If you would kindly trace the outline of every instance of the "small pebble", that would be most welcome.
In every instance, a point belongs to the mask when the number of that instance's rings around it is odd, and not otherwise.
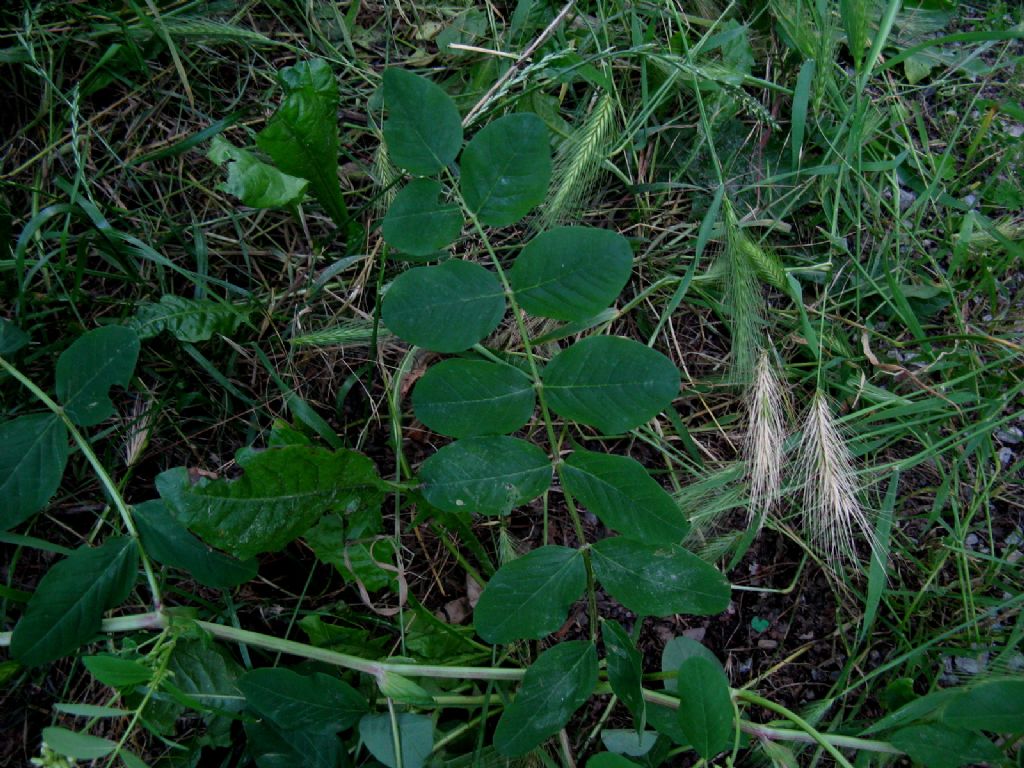
[[[1003,429],[997,430],[995,434],[996,439],[1005,445],[1016,445],[1020,443],[1024,440],[1024,430],[1018,427],[1010,426]]]
[[[998,454],[999,459],[1003,466],[1007,466],[1013,462],[1014,458],[1014,453],[1009,447],[1004,447],[999,449]]]
[[[758,648],[766,650],[773,650],[777,648],[778,642],[774,640],[764,638],[757,641]]]

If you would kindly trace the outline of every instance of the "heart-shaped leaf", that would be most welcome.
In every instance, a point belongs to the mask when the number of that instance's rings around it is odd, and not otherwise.
[[[401,69],[389,68],[383,72],[383,98],[388,117],[383,124],[383,134],[391,160],[397,166],[417,175],[432,175],[447,167],[456,157],[461,147],[463,134],[460,115],[454,101],[440,87],[429,80]]]
[[[544,201],[551,174],[551,158],[547,128],[541,119],[531,113],[516,113],[501,117],[490,123],[474,136],[464,150],[461,163],[461,190],[467,206],[483,224],[494,226],[507,226],[520,220],[535,206]]]
[[[547,489],[551,481],[551,464],[545,453],[535,445],[519,439],[503,436],[486,436],[462,439],[443,447],[423,463],[420,474],[424,482],[423,495],[435,507],[452,513],[464,515],[473,512],[481,514],[506,514],[514,508],[534,499]]]
[[[443,189],[438,182],[430,179],[413,179],[396,195],[382,222],[382,234],[386,242],[394,248],[406,254],[423,257],[433,255],[450,244],[458,238],[463,224],[462,214],[456,205],[438,201]]]
[[[60,484],[68,458],[68,435],[64,422],[55,414],[36,414],[22,417],[0,424],[0,496],[3,500],[0,510],[0,530],[7,530],[20,524],[41,509],[52,498]]]
[[[522,427],[532,416],[535,405],[535,394],[530,378],[513,367],[477,360],[463,360],[454,359],[443,361],[430,369],[418,382],[411,398],[417,418],[434,431],[455,437],[504,434]]]
[[[678,613],[697,615],[709,615],[722,612],[727,608],[730,598],[730,586],[721,573],[690,552],[674,544],[668,544],[657,547],[629,540],[623,537],[612,537],[598,542],[591,548],[593,568],[596,577],[612,596],[628,609],[638,614],[654,616],[667,616]]]
[[[673,499],[648,473],[642,465],[629,457],[577,450],[563,463],[560,474],[564,488],[578,499],[608,527],[632,539],[651,544],[680,541],[689,529],[688,521]]]
[[[618,434],[643,424],[670,404],[679,391],[679,372],[668,358],[640,343],[627,338],[607,336],[594,336],[582,340],[556,354],[542,374],[548,405],[561,416],[596,428],[606,434]]]
[[[335,452],[308,446],[295,445],[258,452],[244,451],[239,453],[236,461],[245,474],[235,480],[211,480],[203,477],[193,484],[187,468],[181,467],[162,472],[156,479],[157,489],[173,516],[210,545],[230,553],[243,560],[263,552],[279,550],[306,530],[324,513],[332,510],[351,513],[354,506],[373,508],[379,506],[382,496],[380,481],[373,463],[360,453],[344,450]]]
[[[126,388],[134,370],[140,347],[139,339],[133,330],[119,326],[106,326],[85,333],[59,356],[56,368],[56,393],[70,419],[80,426],[93,426],[102,422],[114,413],[114,406],[107,393],[114,384]]]
[[[321,733],[333,733],[353,727],[367,711],[368,706],[364,697],[348,684],[329,675],[318,673],[307,676],[282,668],[260,668],[239,677],[238,684],[250,708],[284,730],[303,730]]]
[[[521,557],[505,563],[488,582],[474,610],[474,624],[479,635],[489,643],[506,643],[521,639],[539,639],[557,630],[564,624],[570,607],[580,596],[586,587],[586,571],[582,556],[578,550],[561,546],[547,545],[538,548]]]
[[[567,723],[574,712],[588,700],[596,684],[598,673],[598,661],[596,651],[592,643],[580,640],[561,643],[541,653],[525,674],[522,685],[515,699],[502,715],[494,734],[493,743],[498,753],[511,757],[523,755],[557,732]]]
[[[695,750],[708,761],[731,744],[735,738],[734,711],[727,677],[720,663],[701,656],[691,656],[680,665],[677,677],[680,695],[678,718],[680,727]]]
[[[506,303],[502,285],[495,275],[476,263],[452,259],[437,266],[417,267],[408,270],[395,279],[383,299],[382,318],[386,326],[405,341],[430,350],[447,353],[462,352],[480,341],[497,328],[505,312]]]
[[[613,303],[631,275],[632,253],[629,242],[615,231],[588,227],[560,227],[536,236],[522,250],[509,274],[509,280],[521,307],[531,314],[568,321],[581,321],[593,316]]]
[[[13,633],[10,646],[12,657],[27,667],[40,666],[71,653],[99,632],[104,612],[126,600],[135,582],[138,563],[138,550],[133,539],[114,537],[95,549],[84,545],[50,568],[39,583]]]

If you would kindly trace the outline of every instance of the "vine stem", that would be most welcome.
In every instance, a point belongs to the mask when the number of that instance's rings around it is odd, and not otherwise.
[[[60,405],[53,400],[33,382],[0,355],[0,367],[25,387],[63,422],[69,433],[91,466],[120,516],[127,533],[137,544],[141,562],[149,587],[154,608],[159,611],[162,605],[161,591],[150,561],[141,545],[140,538],[131,513],[116,485],[102,464],[86,438],[77,428]]]

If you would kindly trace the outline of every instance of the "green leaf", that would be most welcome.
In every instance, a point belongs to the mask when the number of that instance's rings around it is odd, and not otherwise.
[[[728,680],[720,663],[700,656],[693,656],[680,665],[678,676],[680,699],[678,714],[679,724],[693,748],[708,761],[732,743],[735,737],[734,712]]]
[[[437,266],[417,267],[408,270],[394,280],[383,299],[382,318],[386,326],[405,341],[433,351],[451,353],[464,351],[480,341],[496,329],[504,315],[506,306],[503,288],[495,275],[476,263],[452,259]]]
[[[639,764],[626,758],[621,755],[610,752],[604,752],[593,755],[586,763],[586,768],[633,768]]]
[[[413,256],[431,256],[459,238],[463,223],[462,213],[455,204],[438,202],[443,189],[437,181],[426,179],[413,179],[395,196],[380,226],[384,240],[395,249]]]
[[[950,701],[942,715],[942,721],[947,724],[973,731],[983,731],[1006,733],[1024,733],[1024,679],[1016,678],[990,680],[971,686]]]
[[[561,643],[541,653],[525,674],[522,685],[515,699],[502,714],[494,734],[493,743],[499,753],[510,757],[523,755],[559,731],[568,721],[574,712],[587,701],[596,686],[598,674],[598,661],[596,651],[592,643],[580,640]]]
[[[94,678],[105,685],[115,688],[128,688],[147,683],[151,680],[153,674],[151,670],[139,662],[108,655],[82,656],[82,663]]]
[[[101,758],[111,753],[117,747],[117,743],[108,739],[98,737],[83,733],[79,733],[60,727],[46,727],[42,731],[43,740],[51,749],[65,756],[78,760],[93,760]]]
[[[350,728],[356,724],[368,708],[365,698],[345,682],[326,674],[301,675],[288,669],[278,668],[264,668],[251,671],[239,678],[238,685],[245,696],[249,707],[284,730],[302,730],[320,733],[333,733]]]
[[[964,765],[990,764],[997,765],[1002,761],[1003,757],[999,749],[989,740],[980,734],[938,723],[930,723],[907,727],[892,733],[887,739],[893,746],[905,752],[916,762],[928,768],[958,768]]]
[[[86,704],[79,704],[59,702],[53,705],[53,709],[58,712],[76,717],[91,718],[119,718],[132,715],[133,711],[120,708]]]
[[[28,344],[30,339],[28,335],[16,325],[12,322],[0,317],[0,355],[4,356],[8,356],[13,354]]]
[[[396,716],[400,744],[402,768],[423,768],[433,749],[433,724],[430,716],[405,713]],[[396,759],[394,733],[390,714],[371,714],[363,717],[359,723],[359,733],[366,747],[373,756],[388,768],[397,768],[398,763]]]
[[[519,221],[534,207],[545,199],[552,168],[548,131],[542,120],[531,113],[515,113],[498,118],[479,131],[467,145],[462,155],[460,185],[467,207],[485,224],[492,226],[507,226]]]
[[[634,757],[641,757],[648,754],[656,744],[659,734],[655,731],[648,730],[639,732],[631,729],[615,729],[605,728],[601,733],[601,741],[609,751]]]
[[[381,695],[397,702],[414,706],[430,706],[433,702],[432,696],[421,686],[410,679],[391,671],[386,671],[377,677],[377,682]]]
[[[319,560],[335,567],[348,584],[358,579],[370,593],[387,588],[398,590],[394,570],[388,571],[383,566],[394,568],[395,552],[393,540],[387,537],[375,537],[360,541],[349,540],[350,533],[338,515],[330,514],[325,516],[304,534],[304,539]]]
[[[529,421],[535,408],[535,394],[530,378],[513,367],[477,360],[450,359],[433,366],[418,382],[412,394],[412,402],[417,418],[433,431],[455,437],[504,434],[517,430]]]
[[[280,107],[256,138],[257,147],[271,157],[279,169],[290,175],[309,180],[311,190],[337,226],[341,226],[348,217],[338,177],[338,124],[337,120],[338,98],[337,85],[329,65],[321,60],[311,60],[283,70],[278,75],[287,93]]]
[[[59,487],[68,458],[68,433],[63,421],[55,414],[33,414],[0,424],[0,496],[3,500],[0,510],[0,531],[13,528],[29,518],[47,504]]]
[[[443,89],[429,80],[398,68],[388,68],[383,73],[383,98],[388,117],[383,124],[383,132],[391,162],[415,175],[433,175],[453,162],[462,145],[463,134],[460,116],[454,102]]]
[[[129,328],[111,325],[95,329],[83,335],[59,356],[56,368],[56,393],[70,419],[80,426],[93,426],[102,422],[114,413],[114,406],[107,394],[111,386],[127,387],[136,364],[140,345],[137,335]]]
[[[630,277],[632,265],[632,251],[628,241],[618,233],[610,230],[587,227],[560,227],[536,236],[522,250],[509,274],[509,279],[521,308],[534,315],[568,321],[580,321],[595,315],[614,302]]]
[[[602,635],[605,647],[608,677],[612,689],[633,716],[637,732],[643,731],[646,723],[646,704],[642,694],[642,655],[636,648],[623,627],[616,621],[609,619],[602,623]]]
[[[688,521],[673,499],[648,473],[642,465],[629,457],[575,450],[562,466],[560,474],[565,490],[577,498],[607,526],[634,540],[651,544],[680,542],[689,529]]]
[[[561,416],[595,427],[606,434],[618,434],[643,424],[669,405],[679,392],[679,374],[675,366],[668,358],[640,343],[623,337],[594,336],[582,340],[556,354],[542,373],[545,394],[549,406]]]
[[[304,532],[324,513],[329,511],[346,512],[362,506],[380,505],[381,483],[372,461],[359,453],[345,450],[334,452],[310,446],[294,445],[260,451],[240,451],[236,461],[245,474],[233,481],[201,478],[193,484],[186,468],[180,467],[163,472],[156,479],[157,489],[174,517],[210,545],[243,559],[265,552],[279,550]]]
[[[438,508],[453,513],[506,514],[514,508],[534,499],[547,489],[551,481],[551,467],[548,457],[540,448],[526,441],[506,436],[471,437],[454,442],[440,449],[421,465],[420,476],[424,483],[423,494],[429,503]]]
[[[246,722],[245,729],[247,750],[259,768],[294,768],[299,765],[305,768],[339,768],[349,764],[344,758],[343,744],[337,736],[327,733],[281,729],[268,722]]]
[[[539,639],[557,630],[565,623],[569,609],[586,588],[586,571],[581,552],[575,549],[547,544],[501,566],[485,587],[474,610],[474,625],[479,635],[489,643],[506,643],[521,639]]]
[[[285,174],[276,168],[261,161],[251,152],[235,147],[220,136],[214,136],[207,157],[217,165],[226,165],[228,176],[226,181],[218,185],[218,189],[234,196],[247,206],[255,208],[276,208],[293,206],[301,202],[309,182],[305,179]]]
[[[81,547],[50,568],[40,581],[13,633],[10,646],[12,658],[29,667],[40,666],[69,654],[94,637],[100,630],[103,613],[124,601],[130,594],[135,581],[138,564],[138,552],[134,540],[114,536],[97,548]]]
[[[661,668],[663,673],[674,673],[663,681],[666,690],[674,693],[678,691],[678,682],[675,676],[681,664],[688,659],[697,656],[702,657],[718,665],[718,660],[712,651],[700,643],[688,637],[683,636],[673,638],[666,643],[662,651],[661,660]]]
[[[151,558],[162,564],[183,570],[199,583],[213,588],[224,589],[236,586],[255,578],[259,564],[254,560],[241,561],[210,548],[194,536],[169,513],[163,501],[156,499],[134,506],[134,518],[144,550]]]
[[[241,666],[220,647],[205,640],[178,640],[167,667],[173,673],[170,679],[177,694],[184,697],[186,706],[213,711],[215,718],[218,712],[240,712],[245,707],[245,699],[238,686],[238,680],[242,673]]]
[[[140,339],[149,339],[165,331],[171,334],[180,341],[193,343],[205,341],[218,334],[231,335],[248,317],[248,310],[229,304],[207,300],[192,300],[172,295],[163,295],[158,303],[141,303],[135,315],[126,322],[126,326],[133,329]]]
[[[638,614],[654,616],[667,616],[678,613],[697,615],[709,615],[722,612],[727,608],[730,598],[730,585],[717,570],[683,548],[673,544],[657,547],[632,541],[622,537],[612,537],[598,542],[591,548],[595,576],[613,597],[628,609]]]

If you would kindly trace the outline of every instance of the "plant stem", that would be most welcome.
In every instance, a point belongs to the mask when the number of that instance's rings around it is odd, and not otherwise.
[[[82,453],[90,464],[119,514],[127,533],[137,544],[141,561],[149,587],[154,608],[159,612],[162,605],[161,591],[151,564],[141,545],[140,539],[130,511],[116,485],[99,460],[88,441],[67,415],[62,407],[52,399],[33,382],[0,355],[0,367],[25,387],[63,422]]]
[[[776,713],[789,720],[793,723],[833,757],[837,763],[845,768],[854,768],[835,745],[815,728],[794,712],[779,704],[744,690],[735,690],[734,695],[739,699],[757,705]]]

